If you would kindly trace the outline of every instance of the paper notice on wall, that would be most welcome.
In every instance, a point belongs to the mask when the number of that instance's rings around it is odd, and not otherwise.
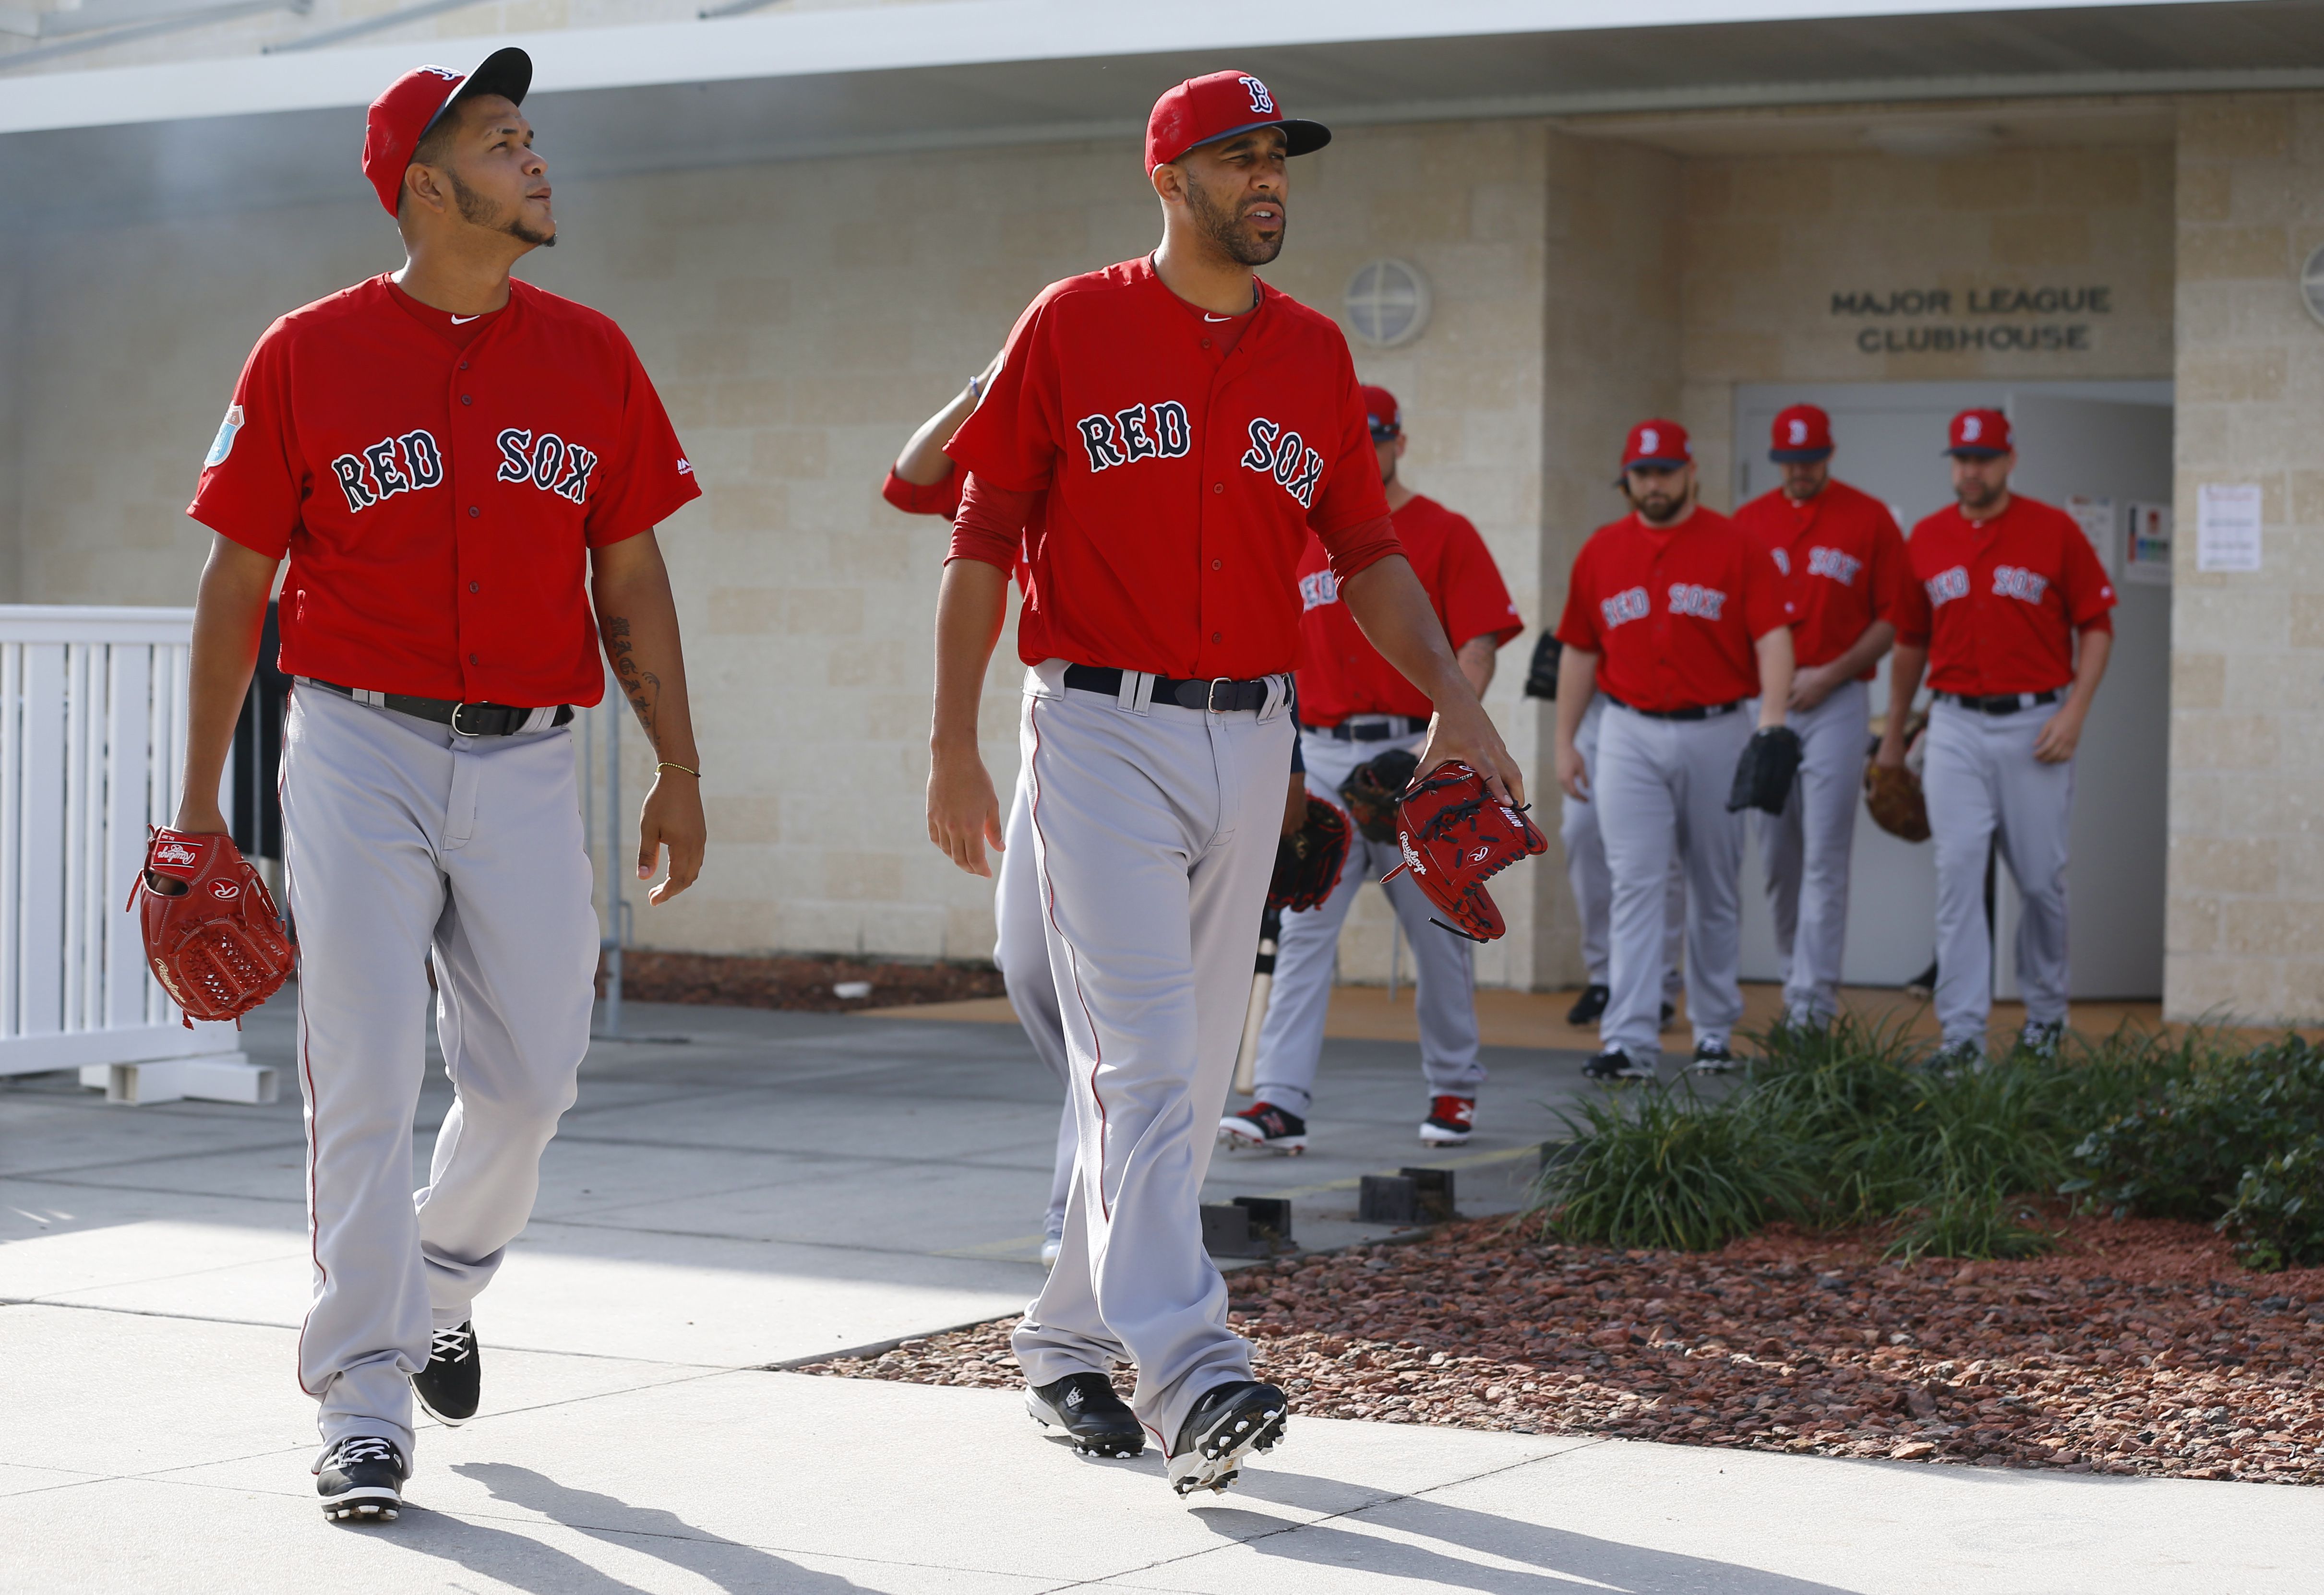
[[[2124,582],[2144,585],[2169,585],[2172,578],[2172,512],[2168,504],[2133,502],[2127,506],[2127,525],[2123,547],[2125,555],[2121,576]]]
[[[2199,512],[2197,565],[2200,572],[2258,572],[2262,567],[2263,490],[2256,484],[2201,484],[2198,491]]]
[[[2121,576],[2119,554],[2115,531],[2115,502],[2108,497],[2076,494],[2068,496],[2065,504],[2068,513],[2080,527],[2109,576]]]

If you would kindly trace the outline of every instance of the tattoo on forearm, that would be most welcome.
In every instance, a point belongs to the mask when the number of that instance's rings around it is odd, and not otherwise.
[[[659,676],[641,669],[634,658],[631,622],[626,617],[606,616],[602,620],[602,632],[609,662],[649,739],[659,749],[658,716],[661,687]]]

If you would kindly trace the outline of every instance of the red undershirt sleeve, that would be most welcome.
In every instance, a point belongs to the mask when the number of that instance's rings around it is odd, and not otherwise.
[[[966,477],[946,562],[965,558],[995,566],[1005,572],[1014,573],[1019,561],[1024,530],[1038,493],[994,487],[971,471]]]
[[[1327,534],[1316,533],[1325,547],[1335,580],[1343,583],[1388,556],[1405,552],[1388,515],[1385,514]]]

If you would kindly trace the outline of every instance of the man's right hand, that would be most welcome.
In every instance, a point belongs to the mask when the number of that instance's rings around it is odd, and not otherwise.
[[[933,751],[927,790],[928,838],[966,872],[989,878],[992,873],[984,849],[987,843],[996,851],[1005,851],[1004,833],[996,792],[980,753],[973,748]]]
[[[230,829],[215,798],[206,803],[198,802],[189,795],[182,798],[170,827],[180,832],[195,834],[226,834]]]
[[[1557,780],[1563,792],[1575,801],[1590,802],[1589,779],[1585,762],[1575,745],[1566,742],[1556,748],[1554,761]]]

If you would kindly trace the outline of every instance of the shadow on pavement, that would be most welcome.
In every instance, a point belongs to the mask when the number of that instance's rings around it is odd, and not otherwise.
[[[840,1595],[868,1590],[843,1576],[812,1571],[779,1556],[696,1526],[667,1509],[632,1506],[608,1495],[564,1486],[530,1469],[502,1463],[456,1463],[452,1471],[485,1487],[494,1498],[538,1513],[576,1533],[662,1561],[737,1595]],[[561,1552],[525,1538],[432,1514],[433,1521],[455,1523],[488,1541],[513,1541],[516,1545],[493,1545],[491,1556],[473,1561],[465,1554],[471,1542],[455,1534],[441,1545],[416,1540],[412,1548],[459,1561],[471,1569],[547,1595],[605,1595],[636,1589]]]
[[[1571,1594],[1578,1579],[1642,1595],[1850,1595],[1843,1588],[1731,1563],[1625,1544],[1407,1495],[1351,1507],[1345,1503],[1350,1486],[1324,1479],[1271,1471],[1263,1476],[1245,1475],[1244,1485],[1253,1496],[1440,1542],[1445,1545],[1541,1569],[1538,1572],[1494,1568],[1459,1556],[1333,1526],[1330,1521],[1295,1525],[1236,1508],[1194,1509],[1205,1527],[1261,1554],[1324,1567],[1357,1569],[1376,1576],[1400,1577],[1450,1590],[1471,1590],[1491,1595]]]

